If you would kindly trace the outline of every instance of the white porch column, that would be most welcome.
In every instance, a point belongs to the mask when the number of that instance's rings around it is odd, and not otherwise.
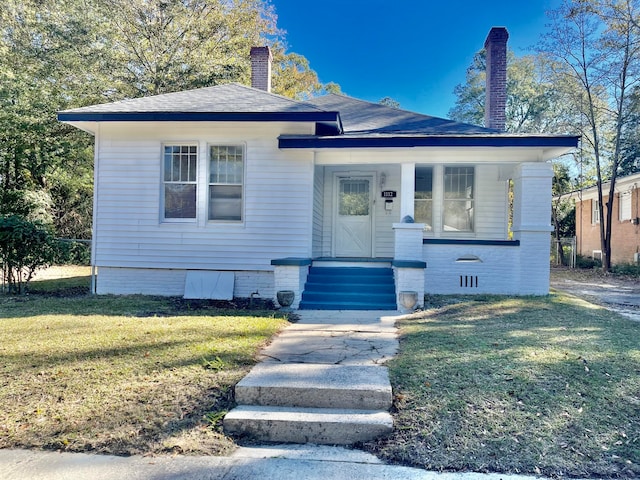
[[[416,307],[421,307],[424,301],[425,285],[425,274],[426,264],[423,258],[423,233],[425,224],[421,223],[393,223],[395,242],[394,259],[392,263],[394,272],[396,292],[396,301],[400,309],[402,309],[400,292],[415,292],[417,301]]]
[[[277,291],[289,290],[294,292],[294,299],[291,309],[298,309],[311,263],[311,259],[301,258],[284,258],[270,261],[274,268],[274,296],[273,301],[277,306]]]
[[[400,218],[402,219],[408,215],[414,218],[415,176],[415,163],[403,163],[401,166],[401,188],[400,211]]]
[[[551,214],[551,190],[553,173],[552,166],[547,163],[526,163],[518,165],[514,173],[513,229],[514,239],[520,241],[520,259],[518,268],[520,281],[519,294],[547,295],[549,291],[550,262],[549,258],[550,250]]]

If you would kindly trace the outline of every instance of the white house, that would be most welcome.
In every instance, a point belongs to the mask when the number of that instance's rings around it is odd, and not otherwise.
[[[507,31],[494,27],[487,38],[488,62],[488,126],[483,128],[387,107],[335,94],[300,102],[270,93],[270,53],[267,47],[252,48],[253,87],[230,84],[62,111],[58,119],[95,135],[95,188],[92,262],[97,272],[96,292],[216,297],[220,295],[275,297],[278,290],[291,290],[295,292],[294,308],[395,308],[401,291],[415,291],[420,303],[425,293],[474,293],[547,294],[549,285],[549,242],[552,168],[547,161],[577,146],[577,136],[503,134]],[[510,223],[509,188],[513,193],[512,227]]]

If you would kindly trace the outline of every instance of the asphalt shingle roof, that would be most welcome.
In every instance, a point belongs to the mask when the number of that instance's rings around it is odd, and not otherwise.
[[[185,91],[164,94],[78,108],[65,111],[61,113],[141,113],[145,112],[154,113],[282,113],[319,112],[324,109],[305,102],[301,102],[246,86],[234,83],[226,84]]]
[[[127,121],[296,121],[316,123],[316,135],[282,135],[279,139],[280,148],[333,148],[356,147],[468,146],[575,146],[578,137],[537,135],[513,135],[486,128],[402,110],[341,95],[331,94],[302,102],[235,83],[231,83],[186,91],[158,95],[78,108],[57,113],[60,121],[75,122]]]
[[[384,135],[389,134],[399,135],[416,134],[422,135],[465,134],[493,134],[500,133],[494,130],[454,121],[411,112],[336,94],[331,94],[312,99],[307,102],[326,110],[339,111],[345,135],[372,134]]]

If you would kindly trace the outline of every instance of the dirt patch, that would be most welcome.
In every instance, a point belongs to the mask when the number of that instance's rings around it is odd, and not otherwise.
[[[598,270],[588,270],[561,268],[551,268],[551,287],[566,292],[607,308],[635,321],[640,321],[640,279],[636,277],[606,275]]]

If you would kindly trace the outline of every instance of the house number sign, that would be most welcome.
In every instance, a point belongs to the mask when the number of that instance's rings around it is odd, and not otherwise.
[[[397,194],[397,192],[396,191],[386,190],[384,191],[382,191],[382,198],[396,198]]]

